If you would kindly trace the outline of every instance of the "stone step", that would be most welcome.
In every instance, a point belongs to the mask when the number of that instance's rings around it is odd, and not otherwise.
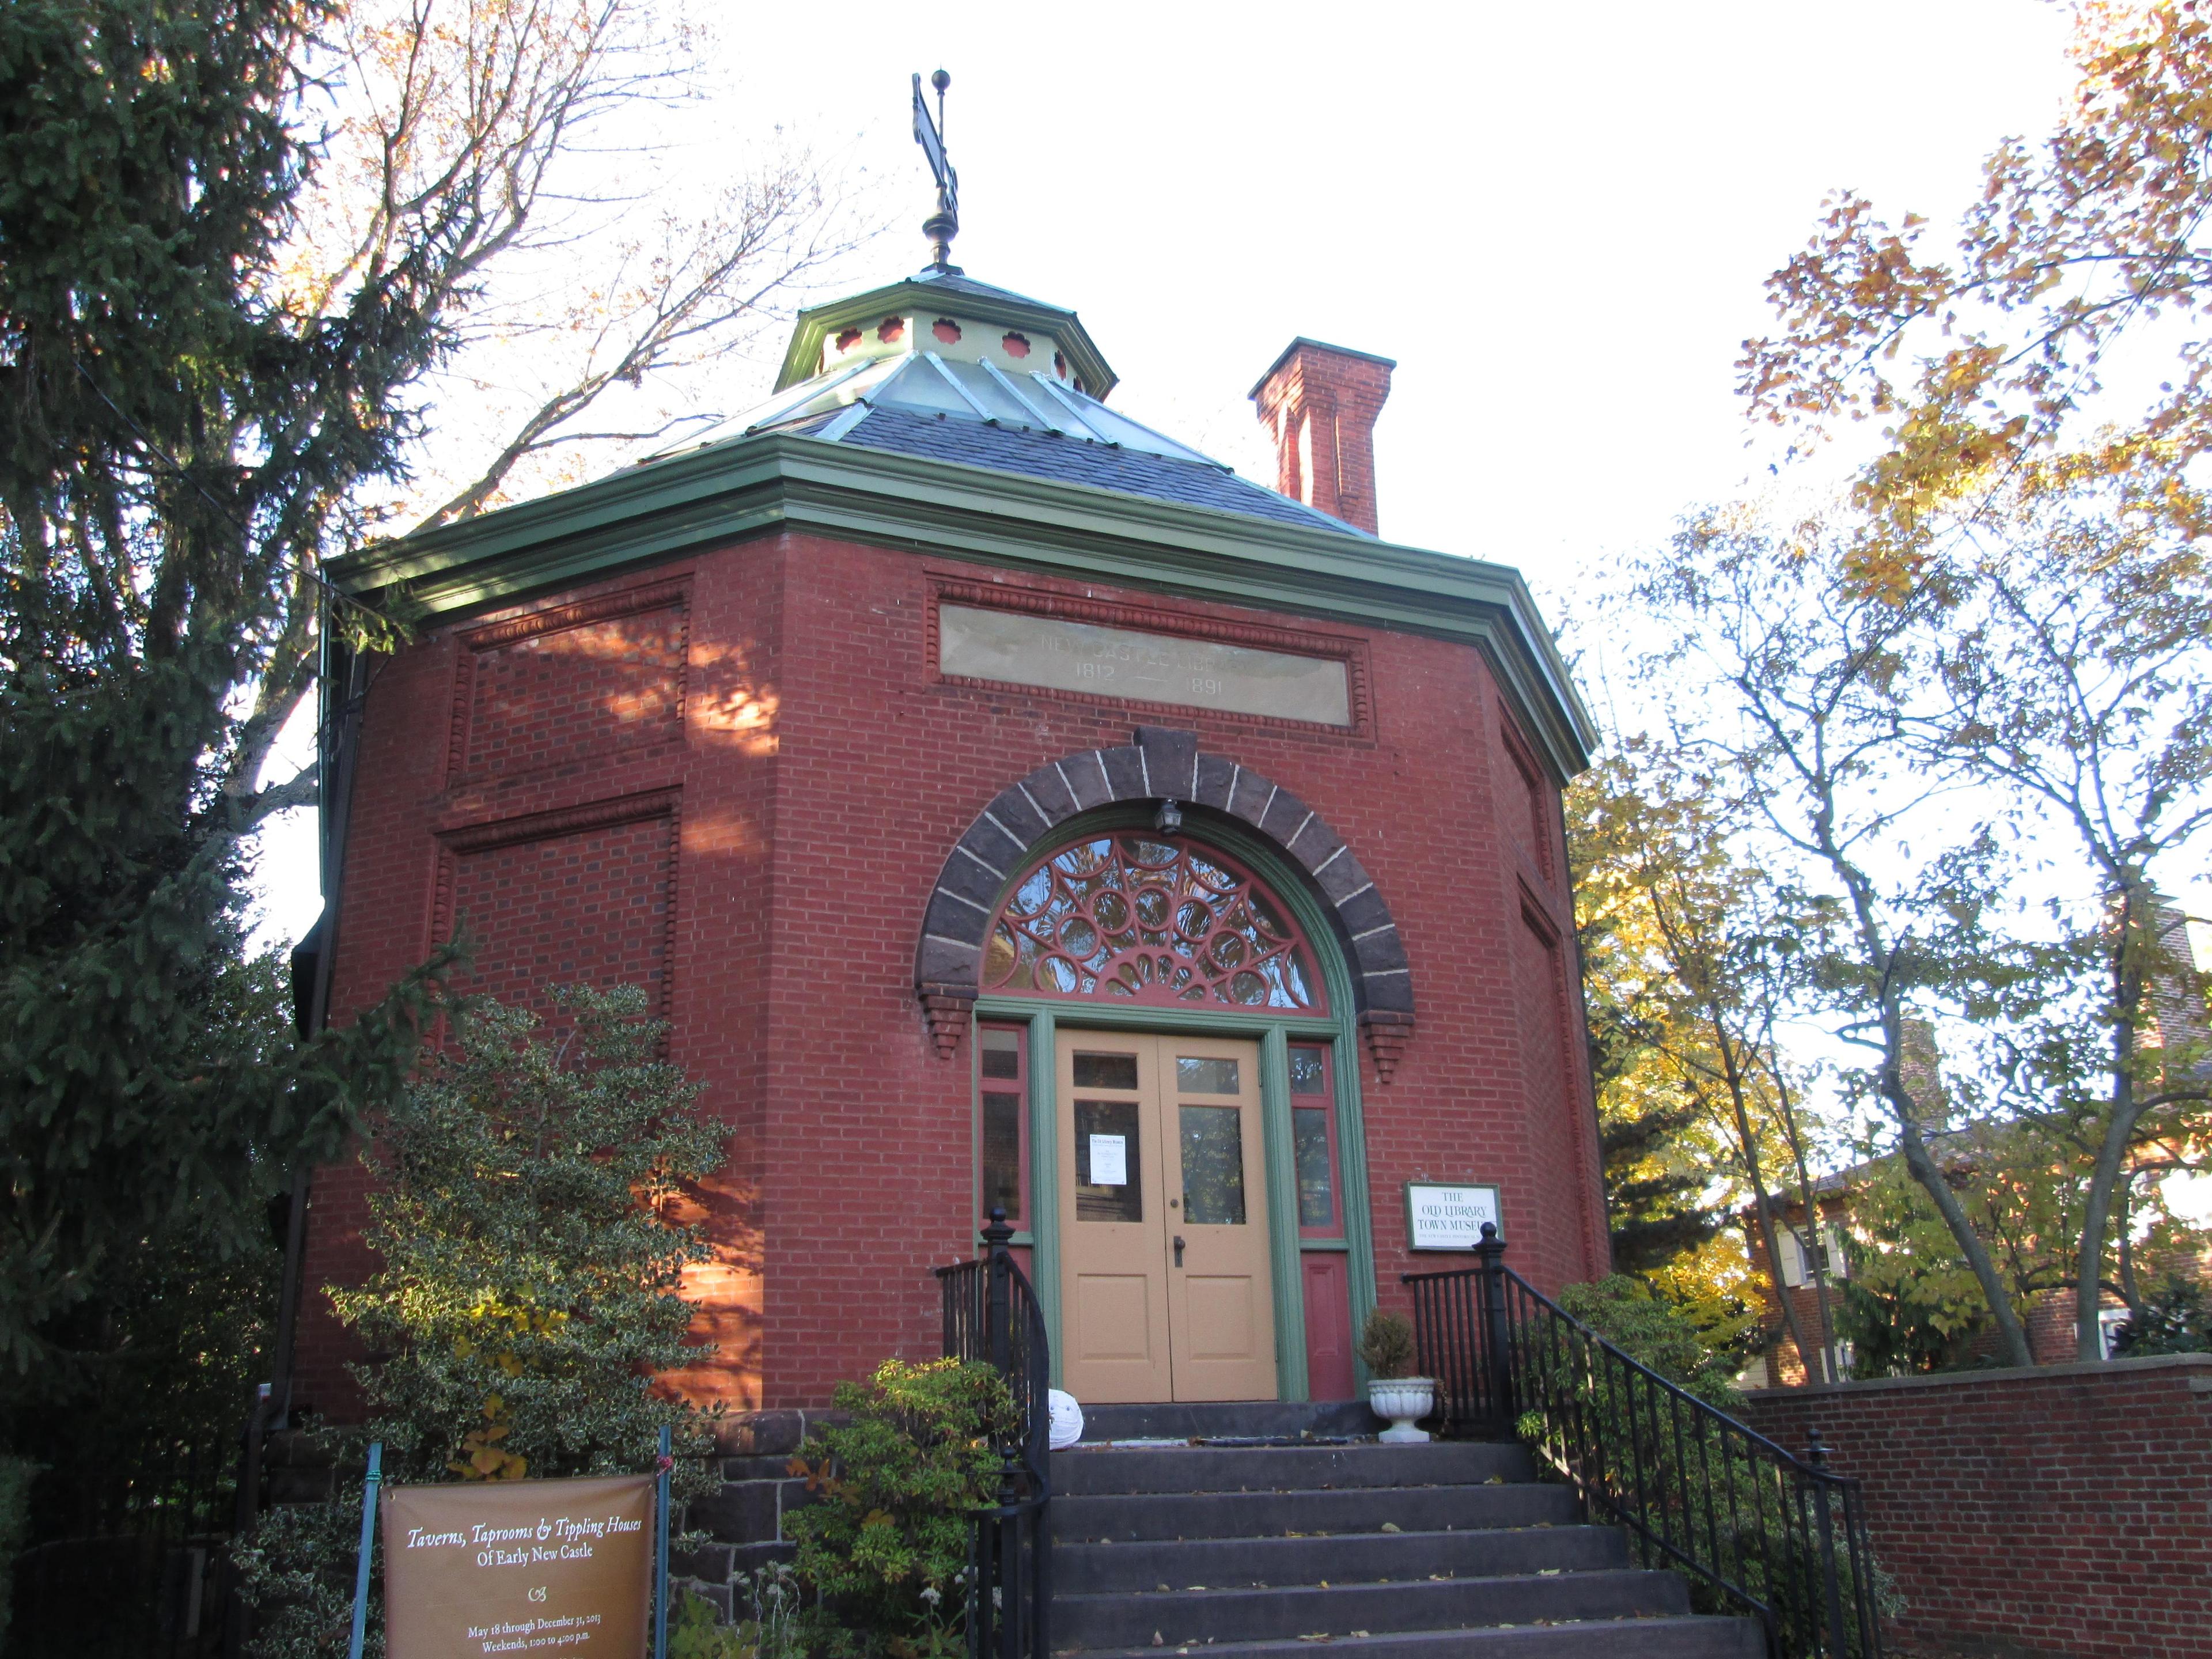
[[[1173,1493],[1482,1485],[1495,1481],[1527,1482],[1534,1480],[1534,1465],[1525,1448],[1501,1443],[1455,1442],[1413,1444],[1246,1448],[1198,1446],[1077,1449],[1052,1454],[1050,1477],[1054,1495],[1142,1492]]]
[[[1235,1589],[1060,1595],[1053,1596],[1051,1639],[1054,1650],[1201,1645],[1207,1642],[1299,1641],[1324,1633],[1436,1631],[1552,1620],[1669,1617],[1689,1613],[1688,1590],[1681,1579],[1668,1572],[1619,1569],[1542,1576],[1522,1575],[1405,1583],[1297,1585],[1262,1589]]]
[[[1055,1496],[1050,1506],[1054,1537],[1066,1541],[1257,1538],[1379,1533],[1387,1522],[1405,1532],[1483,1531],[1512,1528],[1573,1525],[1580,1519],[1574,1495],[1566,1487],[1528,1482],[1468,1486],[1375,1487],[1174,1494],[1151,1492]]]
[[[1206,1659],[1314,1659],[1318,1653],[1334,1659],[1767,1659],[1759,1626],[1750,1619],[1687,1616],[1650,1620],[1599,1620],[1374,1634],[1358,1638],[1334,1632],[1326,1642],[1218,1642],[1204,1644],[1093,1650],[1086,1659],[1174,1659],[1202,1654]]]
[[[1127,1543],[1058,1543],[1053,1551],[1052,1581],[1057,1594],[1073,1594],[1265,1587],[1365,1582],[1425,1582],[1438,1577],[1497,1577],[1625,1567],[1629,1563],[1626,1537],[1617,1528],[1571,1526],[1549,1528],[1363,1534],[1336,1537],[1188,1539]]]
[[[1373,1436],[1384,1425],[1362,1401],[1326,1402],[1211,1402],[1085,1406],[1084,1443],[1123,1439],[1187,1439],[1213,1437]]]

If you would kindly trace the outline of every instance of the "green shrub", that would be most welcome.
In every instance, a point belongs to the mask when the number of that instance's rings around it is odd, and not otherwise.
[[[1638,1510],[1656,1534],[1676,1540],[1766,1601],[1777,1614],[1784,1659],[1810,1659],[1802,1635],[1820,1623],[1820,1566],[1805,1554],[1773,1469],[1725,1450],[1720,1427],[1692,1408],[1627,1384],[1623,1373],[1584,1338],[1537,1342],[1523,1352],[1521,1377],[1531,1406],[1516,1422],[1517,1431],[1540,1459],[1597,1494],[1596,1517]],[[1568,1286],[1558,1299],[1567,1312],[1622,1352],[1724,1415],[1737,1417],[1741,1398],[1732,1383],[1733,1356],[1714,1346],[1692,1314],[1632,1279],[1617,1275],[1595,1283]],[[1678,1567],[1688,1584],[1693,1609],[1702,1613],[1732,1613],[1742,1611],[1700,1577]],[[1869,1593],[1881,1613],[1901,1609],[1888,1575],[1870,1561]],[[1847,1624],[1857,1620],[1847,1564],[1842,1582]]]
[[[669,1634],[669,1659],[801,1659],[803,1650],[799,1634],[800,1593],[793,1570],[785,1564],[761,1567],[740,1582],[744,1599],[738,1621],[727,1626],[718,1624],[714,1604],[696,1595],[686,1595],[674,1608]]]
[[[1416,1341],[1414,1329],[1404,1315],[1376,1308],[1370,1311],[1362,1330],[1357,1350],[1372,1380],[1389,1381],[1412,1376],[1416,1362]]]
[[[582,987],[556,988],[550,999],[563,1031],[544,1041],[535,1014],[489,1002],[472,1006],[453,1024],[459,1053],[439,1051],[384,1121],[365,1160],[375,1181],[365,1236],[380,1266],[366,1285],[331,1293],[339,1316],[383,1362],[355,1369],[375,1409],[372,1422],[394,1480],[496,1480],[613,1474],[650,1468],[664,1424],[690,1455],[679,1463],[679,1496],[702,1495],[715,1481],[702,1459],[712,1437],[691,1407],[650,1390],[651,1374],[698,1360],[686,1337],[694,1310],[678,1291],[684,1269],[710,1254],[698,1232],[665,1213],[680,1185],[720,1165],[722,1128],[696,1112],[696,1089],[656,1054],[665,1028],[645,1018],[645,992],[629,985],[603,993]]]
[[[811,1435],[790,1465],[817,1499],[786,1518],[786,1529],[797,1543],[799,1578],[823,1598],[823,1615],[814,1625],[817,1644],[834,1652],[885,1653],[896,1659],[932,1659],[961,1651],[964,1626],[963,1589],[969,1550],[969,1512],[994,1500],[1000,1462],[989,1441],[994,1427],[1011,1423],[1016,1407],[1006,1383],[989,1365],[952,1360],[919,1364],[886,1361],[866,1383],[839,1383],[833,1402],[850,1420]]]
[[[2145,1299],[2142,1313],[2123,1322],[2114,1333],[2113,1352],[2116,1357],[2212,1352],[2212,1300],[2208,1300],[2205,1286],[2198,1280],[2178,1274],[2169,1277],[2161,1288]]]
[[[259,1659],[342,1659],[347,1651],[355,1587],[363,1486],[359,1478],[340,1482],[337,1496],[329,1503],[281,1506],[263,1516],[248,1540],[233,1549],[244,1597],[255,1610],[254,1638],[247,1650]],[[383,1659],[384,1635],[380,1570],[372,1576],[364,1659]]]
[[[708,1255],[696,1231],[665,1213],[679,1187],[719,1164],[722,1130],[696,1110],[696,1089],[657,1056],[664,1027],[646,1018],[643,990],[629,986],[605,993],[570,987],[550,997],[562,1030],[549,1041],[531,1012],[483,1001],[455,1010],[453,1047],[426,1051],[421,1070],[362,1156],[376,1178],[366,1237],[381,1264],[366,1285],[331,1291],[340,1316],[382,1360],[354,1368],[371,1407],[368,1429],[344,1439],[342,1462],[359,1468],[368,1438],[385,1442],[384,1474],[396,1484],[641,1473],[653,1467],[659,1429],[669,1427],[679,1454],[673,1482],[679,1500],[714,1489],[711,1425],[687,1403],[653,1391],[652,1375],[701,1357],[685,1340],[692,1311],[678,1288],[684,1267]],[[271,1516],[239,1555],[249,1596],[261,1608],[255,1659],[313,1659],[344,1650],[358,1540],[359,1480],[334,1503]]]
[[[1640,1279],[1618,1274],[1591,1283],[1569,1285],[1559,1295],[1561,1307],[1633,1358],[1699,1399],[1732,1415],[1741,1401],[1732,1378],[1735,1367],[1730,1355],[1711,1346],[1704,1329],[1683,1308],[1656,1293]]]

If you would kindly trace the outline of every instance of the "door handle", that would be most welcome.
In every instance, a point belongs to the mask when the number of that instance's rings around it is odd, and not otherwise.
[[[1173,1238],[1174,1264],[1178,1269],[1183,1267],[1183,1256],[1186,1245],[1182,1237],[1176,1236]]]

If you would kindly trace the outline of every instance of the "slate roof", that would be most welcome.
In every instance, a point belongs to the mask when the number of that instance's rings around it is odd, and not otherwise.
[[[880,407],[841,434],[836,441],[1153,498],[1307,527],[1359,534],[1342,521],[1211,464],[1176,459],[1137,450],[1040,431]],[[817,433],[836,418],[810,424]]]
[[[1113,409],[1087,390],[1060,354],[1074,315],[952,272],[933,272],[805,313],[779,392],[764,404],[690,434],[662,455],[779,432],[1069,483],[1369,539],[1369,532],[1238,476],[1225,465]],[[873,335],[856,325],[840,337],[834,355],[827,350],[824,318],[848,320],[915,288],[925,288],[954,315],[929,331],[909,307],[902,308]],[[1024,331],[1005,335],[1019,350],[1001,350],[993,328],[970,330],[964,342],[956,301],[962,296],[1028,308]],[[789,380],[787,371],[798,358],[823,365],[805,380]],[[810,340],[824,349],[818,359],[802,350]]]

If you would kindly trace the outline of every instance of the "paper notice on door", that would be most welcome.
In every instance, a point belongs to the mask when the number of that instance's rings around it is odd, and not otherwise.
[[[1126,1137],[1121,1135],[1093,1134],[1089,1137],[1089,1182],[1093,1185],[1120,1187],[1127,1184]]]

